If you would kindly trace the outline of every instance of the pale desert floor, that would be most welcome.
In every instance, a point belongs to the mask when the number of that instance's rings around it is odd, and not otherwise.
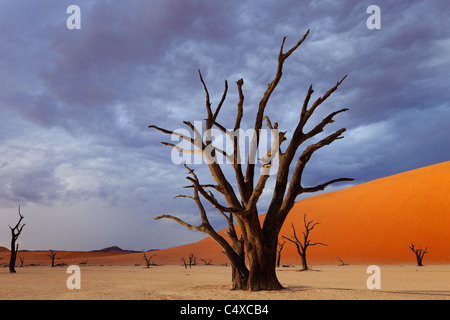
[[[81,289],[69,290],[65,284],[70,274],[66,273],[67,267],[30,266],[16,269],[17,274],[9,274],[8,268],[0,268],[0,299],[27,300],[41,299],[48,300],[109,300],[113,299],[128,300],[146,299],[157,300],[185,299],[190,300],[299,300],[312,299],[316,300],[383,299],[431,299],[435,300],[450,299],[450,265],[430,265],[422,267],[411,265],[380,265],[381,289],[368,290],[366,283],[371,274],[367,273],[367,265],[356,265],[340,266],[334,265],[312,266],[316,271],[298,272],[296,267],[278,269],[279,280],[287,289],[280,291],[270,291],[250,292],[229,290],[231,271],[230,267],[222,266],[197,266],[186,269],[182,266],[153,266],[149,269],[139,266],[81,266]]]

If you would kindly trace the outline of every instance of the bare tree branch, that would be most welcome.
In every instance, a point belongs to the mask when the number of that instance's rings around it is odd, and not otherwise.
[[[170,215],[161,215],[156,217],[155,216],[154,220],[159,220],[164,218],[173,220],[182,225],[190,230],[194,230],[203,232],[204,231],[202,227],[200,226],[195,226],[184,221],[174,216]]]
[[[177,132],[164,129],[159,127],[155,125],[149,125],[148,128],[153,128],[162,132],[166,134],[171,135],[177,136],[189,142],[194,145],[195,145],[194,139],[193,139],[182,134]]]
[[[200,69],[198,69],[198,71],[201,82],[203,85],[206,97],[206,106],[208,117],[208,118],[212,118],[213,116],[211,108],[211,105],[209,93],[206,85],[203,79],[202,75],[200,71]]]
[[[221,99],[219,103],[213,116],[213,120],[215,120],[217,117],[224,102],[225,101],[228,89],[228,84],[226,79],[225,81],[225,86],[223,94]]]
[[[253,184],[255,165],[255,161],[256,151],[259,145],[259,131],[261,128],[265,109],[271,95],[275,89],[279,82],[282,76],[282,71],[285,60],[301,45],[309,34],[309,29],[298,42],[287,53],[283,53],[284,44],[286,39],[284,36],[281,46],[278,58],[278,65],[275,77],[272,81],[268,86],[260,102],[255,121],[254,132],[254,137],[253,137],[248,158],[246,174],[246,182],[253,188]]]
[[[165,142],[161,142],[161,144],[172,147],[173,148],[179,152],[181,153],[194,154],[202,154],[202,151],[200,150],[184,149],[177,146],[173,144]]]
[[[301,187],[298,194],[305,193],[310,193],[324,190],[328,185],[333,184],[339,182],[350,181],[354,181],[358,179],[348,178],[338,178],[340,179],[335,179],[322,184],[318,185],[314,187],[305,187],[307,188]]]

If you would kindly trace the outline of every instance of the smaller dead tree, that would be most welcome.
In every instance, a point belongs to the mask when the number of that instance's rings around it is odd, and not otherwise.
[[[204,262],[205,265],[211,265],[213,260],[211,259],[199,259],[203,262]]]
[[[409,247],[414,253],[416,257],[418,267],[419,266],[423,266],[423,265],[422,261],[425,254],[429,252],[427,251],[428,247],[426,247],[423,251],[422,248],[415,248],[415,246],[411,241],[411,243]]]
[[[8,226],[11,230],[11,250],[10,255],[9,272],[12,273],[16,273],[15,268],[15,266],[17,255],[19,244],[16,244],[16,242],[25,225],[25,224],[20,225],[23,218],[24,218],[21,214],[20,210],[20,206],[19,205],[18,212],[19,216],[19,220],[15,226],[14,227]]]
[[[349,264],[344,263],[344,261],[339,257],[336,258],[342,263],[338,266],[344,266]]]
[[[277,267],[280,267],[281,255],[281,253],[286,242],[284,241],[282,242],[278,242],[277,260]]]
[[[188,257],[188,263],[186,260],[183,255],[182,259],[181,259],[186,269],[189,264],[189,269],[190,267],[191,269],[192,265],[196,265],[197,261],[198,258],[192,253],[190,253]]]
[[[69,265],[63,261],[64,262],[53,265],[56,267],[66,267]]]
[[[143,257],[146,262],[147,269],[148,267],[149,269],[151,264],[151,260],[155,255],[156,254],[151,254],[148,258],[146,255],[146,253],[147,252],[143,251]]]
[[[51,261],[51,267],[55,267],[55,262],[56,252],[54,250],[50,249],[49,251],[51,252],[46,256],[50,257]]]
[[[311,221],[306,221],[306,213],[304,216],[304,224],[305,230],[303,233],[303,239],[301,240],[297,237],[294,225],[291,224],[293,231],[293,237],[289,238],[283,236],[283,238],[295,244],[297,248],[297,251],[301,258],[302,263],[302,267],[302,271],[310,270],[307,264],[306,255],[306,251],[309,246],[322,245],[326,246],[326,244],[319,242],[311,243],[311,240],[309,238],[310,233],[314,228],[319,222],[313,223],[312,219]]]
[[[190,269],[192,265],[196,265],[197,261],[197,257],[192,253],[191,252],[188,258],[189,258],[189,267]]]

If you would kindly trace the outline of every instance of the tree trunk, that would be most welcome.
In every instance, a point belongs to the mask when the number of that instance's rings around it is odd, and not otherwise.
[[[258,246],[254,244],[250,244],[248,250],[249,268],[250,270],[248,282],[248,288],[250,291],[267,290],[279,290],[284,288],[279,281],[276,274],[276,248],[271,248],[267,246]]]
[[[17,245],[15,244],[16,240],[13,236],[13,238],[11,242],[11,248],[9,270],[10,273],[16,273],[15,266],[17,254],[18,248],[18,243]]]
[[[21,222],[24,217],[21,214],[20,209],[20,205],[18,210],[19,216],[19,220],[15,226],[16,227],[13,227],[9,226],[11,231],[11,250],[10,255],[9,272],[12,273],[16,273],[15,268],[15,266],[17,255],[19,244],[16,244],[16,242],[25,224],[20,225]]]
[[[281,253],[279,250],[277,257],[277,267],[281,266],[280,265],[281,257]]]
[[[267,239],[261,228],[257,214],[250,215],[247,223],[245,223],[247,239],[245,240],[249,265],[249,269],[248,290],[252,291],[265,290],[279,290],[283,288],[276,275],[276,260],[278,237],[278,235],[271,239]]]
[[[302,254],[304,255],[301,255],[301,260],[303,269],[301,270],[307,270],[309,269],[307,263],[306,258],[306,254]]]
[[[232,279],[231,290],[246,290],[247,288],[249,274],[247,270],[234,265],[232,264]]]
[[[231,290],[246,290],[248,285],[249,271],[245,264],[245,255],[244,242],[242,238],[238,241],[235,231],[234,226],[230,226],[230,229],[228,233],[230,238],[232,242],[232,247],[235,253],[230,252],[227,254],[225,250],[225,252],[230,261],[232,268],[232,281]],[[225,246],[221,246],[225,249]]]
[[[283,249],[285,242],[281,243],[278,243],[277,261],[277,267],[280,267],[281,259],[281,253]]]

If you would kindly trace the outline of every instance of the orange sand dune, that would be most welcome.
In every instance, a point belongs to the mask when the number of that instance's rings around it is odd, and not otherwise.
[[[301,200],[297,202],[288,217],[279,235],[292,236],[291,223],[294,223],[298,236],[303,232],[303,216],[305,212],[308,218],[320,223],[312,232],[310,238],[312,242],[319,241],[328,245],[309,247],[307,255],[309,264],[339,264],[338,257],[348,264],[406,263],[415,263],[415,257],[408,247],[411,241],[417,246],[429,247],[424,259],[424,264],[431,263],[439,264],[450,263],[450,162],[444,162],[365,183],[339,191],[326,193]],[[208,237],[199,242],[151,252],[146,255],[154,254],[152,261],[157,264],[181,264],[181,257],[187,258],[191,252],[199,259],[197,264],[204,264],[200,259],[211,259],[214,265],[229,263],[220,247]],[[58,252],[56,263],[78,264],[88,259],[88,265],[132,265],[136,264],[145,265],[142,253],[67,252]],[[287,242],[282,252],[281,264],[301,264],[294,244]],[[31,263],[50,264],[48,252],[26,252],[18,254],[24,256],[26,265]],[[0,252],[0,263],[5,265],[9,258],[9,252]]]
[[[346,263],[415,263],[414,255],[408,246],[412,241],[416,246],[428,247],[428,252],[424,258],[424,263],[450,263],[450,161],[375,180],[342,190],[323,194],[304,199],[297,202],[288,217],[279,235],[292,236],[291,222],[295,226],[298,236],[303,232],[303,216],[305,212],[308,218],[320,223],[309,235],[312,242],[319,241],[328,245],[310,247],[307,252],[308,261],[313,264],[339,264],[338,256]],[[211,258],[216,265],[227,261],[220,248],[209,237],[196,243],[158,251],[155,259],[155,263],[179,263],[182,255],[186,257],[191,251],[200,258]],[[281,264],[301,264],[294,244],[287,242],[282,252]]]

